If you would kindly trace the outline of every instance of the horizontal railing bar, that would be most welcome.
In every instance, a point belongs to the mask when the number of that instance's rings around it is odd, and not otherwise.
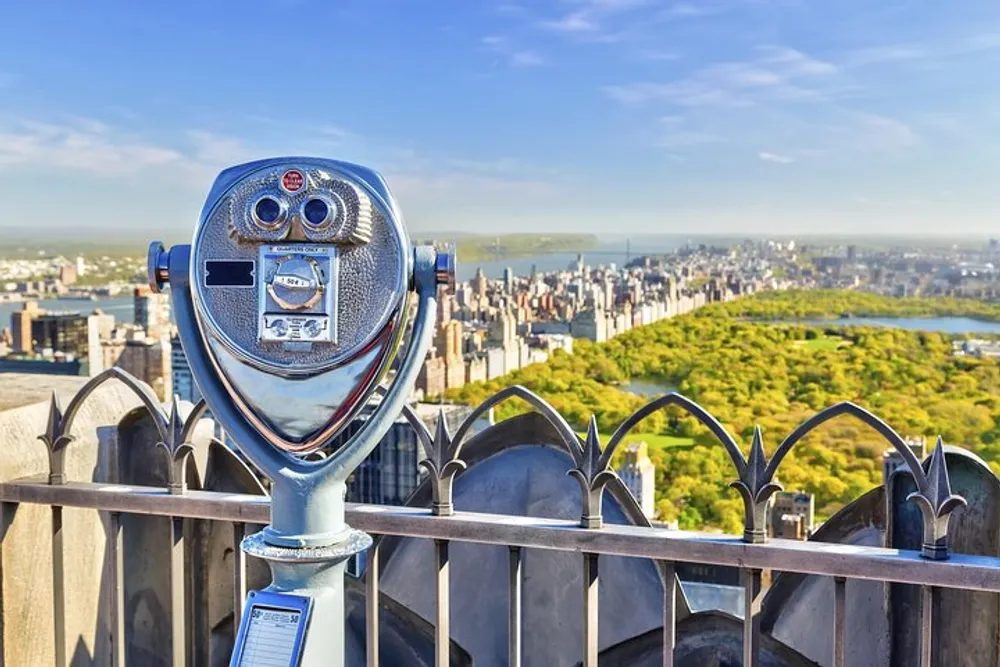
[[[265,496],[190,490],[183,494],[170,494],[166,488],[135,485],[69,482],[62,485],[49,485],[45,475],[0,484],[0,502],[13,502],[70,506],[128,513],[261,524],[270,523],[270,499]]]
[[[607,524],[600,530],[581,529],[578,521],[463,512],[450,516],[433,516],[430,509],[347,504],[347,521],[354,527],[372,533],[408,537],[614,555],[755,569],[766,569],[840,577],[995,592],[1000,592],[1000,558],[954,553],[947,561],[932,561],[921,557],[919,552],[863,546],[775,539],[762,544],[749,544],[734,536],[624,525]],[[0,484],[0,502],[31,503],[99,509],[117,512],[265,524],[269,522],[269,499],[259,496],[193,490],[183,495],[172,495],[162,488],[91,483],[47,484],[47,478],[38,477]]]

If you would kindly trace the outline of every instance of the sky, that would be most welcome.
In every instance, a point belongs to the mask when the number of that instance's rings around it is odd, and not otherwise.
[[[86,237],[113,230],[192,230],[213,178],[226,166],[273,155],[316,155],[362,163],[385,174],[412,231],[625,233],[632,234],[774,233],[991,234],[1000,228],[1000,8],[998,0],[524,0],[279,0],[135,2],[104,0],[1,0],[0,19],[0,229],[74,229]]]

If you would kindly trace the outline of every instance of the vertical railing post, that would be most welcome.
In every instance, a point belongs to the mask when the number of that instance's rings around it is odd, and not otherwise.
[[[448,667],[450,660],[450,612],[449,597],[450,593],[449,572],[449,544],[447,540],[434,540],[434,544],[436,571],[436,608],[435,667]]]
[[[241,543],[245,536],[245,524],[241,522],[233,522],[233,551],[234,555],[233,568],[233,594],[234,624],[234,637],[238,633],[244,605],[247,597],[247,561],[245,552],[240,547]]]
[[[522,552],[520,547],[512,546],[509,549],[509,592],[508,641],[508,667],[521,667],[522,639],[521,617],[522,613]]]
[[[169,517],[171,553],[170,551],[170,598],[171,620],[171,664],[175,667],[184,667],[187,661],[186,644],[185,591],[186,587],[185,562],[184,519],[177,517]]]
[[[744,585],[744,624],[743,647],[743,663],[745,667],[758,667],[760,663],[760,612],[761,569],[743,569]]]
[[[920,658],[919,667],[932,667],[934,648],[934,634],[933,625],[934,607],[938,591],[936,587],[924,585],[920,587],[921,593],[921,606]]]
[[[833,667],[844,667],[845,661],[845,631],[846,609],[846,579],[842,577],[834,577],[834,626]]]
[[[65,579],[65,554],[63,516],[63,507],[54,505],[51,509],[51,518],[53,586],[53,610],[54,646],[55,663],[56,667],[68,667],[68,658],[66,628]]]
[[[121,521],[121,514],[117,512],[109,512],[109,560],[110,574],[109,578],[110,594],[111,635],[112,663],[113,667],[126,667],[125,641],[124,562],[124,548],[123,531]]]
[[[584,618],[583,667],[598,667],[598,641],[599,625],[598,621],[599,607],[599,574],[598,570],[599,556],[593,553],[583,553],[583,570]]]
[[[5,578],[4,569],[5,548],[4,544],[7,531],[11,528],[17,508],[17,503],[3,502],[0,505],[0,612],[6,609],[3,583]],[[0,665],[6,664],[8,658],[6,650],[4,619],[4,613],[0,613]]]
[[[676,577],[675,564],[671,561],[663,561],[664,583],[663,635],[663,650],[662,661],[663,667],[674,667],[673,653],[675,642],[676,612]]]
[[[379,667],[379,611],[380,607],[379,590],[380,567],[379,562],[380,541],[376,539],[373,545],[369,550],[365,572],[366,582],[366,661],[367,667]]]

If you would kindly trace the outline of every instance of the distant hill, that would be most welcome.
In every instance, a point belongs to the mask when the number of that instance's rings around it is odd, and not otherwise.
[[[20,229],[0,230],[0,258],[37,257],[41,251],[47,256],[62,255],[68,257],[82,255],[132,256],[143,255],[150,241],[159,240],[168,245],[190,243],[193,224],[190,228],[167,234],[145,229],[93,232],[82,238],[80,231],[45,229],[29,232]],[[598,236],[586,234],[511,234],[488,236],[459,232],[441,232],[437,233],[416,233],[410,236],[415,243],[455,244],[459,260],[467,262],[488,260],[493,258],[510,259],[548,252],[588,250],[598,246]]]
[[[599,243],[597,236],[586,234],[509,234],[496,236],[485,236],[438,238],[437,242],[456,244],[457,260],[464,262],[487,261],[493,259],[513,259],[545,253],[585,251],[596,247]]]

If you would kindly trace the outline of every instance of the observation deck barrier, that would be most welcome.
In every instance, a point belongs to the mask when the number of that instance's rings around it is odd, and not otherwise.
[[[433,665],[456,664],[451,612],[451,546],[462,542],[506,548],[507,571],[492,573],[506,587],[507,624],[495,630],[506,639],[506,663],[513,666],[533,664],[524,647],[525,634],[534,631],[523,622],[525,556],[533,550],[566,551],[579,561],[582,608],[564,622],[579,626],[579,650],[566,664],[605,665],[599,620],[602,561],[612,556],[653,560],[663,580],[660,665],[674,666],[680,587],[674,571],[683,563],[739,568],[744,593],[741,656],[744,665],[761,665],[762,576],[765,571],[819,576],[833,582],[831,641],[824,665],[846,666],[850,587],[863,580],[910,585],[919,593],[919,667],[943,664],[942,652],[958,650],[939,636],[942,597],[958,591],[989,593],[995,607],[1000,598],[1000,557],[948,552],[948,518],[967,501],[951,492],[945,446],[920,463],[890,427],[854,404],[840,404],[816,415],[784,440],[768,459],[758,429],[748,455],[714,418],[685,397],[673,394],[657,398],[622,425],[602,448],[593,422],[587,438],[580,438],[546,402],[520,387],[510,387],[477,408],[452,437],[443,425],[432,434],[411,411],[407,413],[426,451],[424,484],[432,487],[430,507],[347,505],[348,524],[379,538],[367,555],[364,574],[366,665],[389,665],[380,658],[380,550],[387,536],[433,542],[433,618],[426,619],[433,634]],[[252,527],[269,523],[269,502],[266,495],[190,488],[191,470],[206,406],[161,406],[142,383],[115,369],[92,380],[65,408],[53,397],[39,448],[48,447],[48,472],[0,482],[3,544],[0,548],[0,601],[4,619],[1,654],[11,667],[43,664],[19,655],[19,629],[50,627],[51,658],[57,667],[79,664],[139,665],[125,650],[136,620],[126,618],[126,531],[129,517],[162,517],[169,535],[166,578],[169,582],[170,645],[164,665],[208,664],[205,635],[192,631],[192,561],[185,557],[185,542],[192,539],[191,521],[205,522],[229,535],[232,623],[238,624],[248,587],[248,563],[238,544]],[[778,464],[795,443],[825,421],[846,414],[866,422],[899,451],[912,476],[911,502],[920,508],[924,537],[920,550],[767,538],[765,526],[767,504],[775,490]],[[670,404],[687,411],[713,431],[734,460],[734,485],[746,505],[745,533],[740,536],[653,527],[642,519],[634,500],[610,468],[611,454],[641,418]],[[452,486],[467,464],[462,459],[467,426],[491,407],[513,396],[529,402],[561,437],[581,490],[580,519],[557,519],[466,511],[453,503]],[[156,486],[69,479],[66,452],[80,446],[73,425],[88,397],[111,378],[122,382],[141,404],[130,413],[152,421],[153,444],[145,452],[161,451],[166,484]],[[70,574],[81,549],[104,549],[98,598],[89,601],[106,621],[106,635],[92,640],[90,662],[77,662],[68,615],[81,601]],[[17,578],[3,564],[26,538],[51,546],[51,570],[43,581]],[[70,509],[85,510],[99,517],[107,539],[104,545],[74,543],[72,523],[83,515]],[[624,506],[634,525],[610,524],[602,518],[602,504],[614,501]],[[33,525],[14,530],[28,505],[42,507],[48,518],[40,523],[37,509],[29,518]],[[27,617],[47,608],[52,624]],[[117,424],[114,439],[124,446],[123,425]],[[988,664],[974,659],[960,664]]]

